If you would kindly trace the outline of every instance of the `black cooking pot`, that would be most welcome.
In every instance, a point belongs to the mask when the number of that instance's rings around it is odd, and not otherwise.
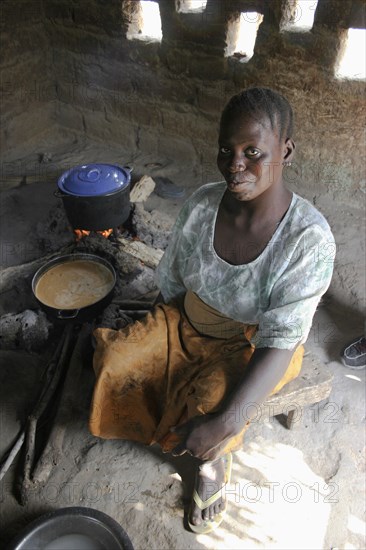
[[[58,180],[58,190],[54,194],[62,200],[67,217],[73,229],[82,229],[95,231],[118,227],[126,221],[130,213],[130,195],[131,168],[101,163],[80,165],[65,172]]]
[[[32,281],[32,291],[37,301],[49,317],[64,321],[86,322],[91,320],[101,313],[110,302],[112,298],[116,282],[116,274],[112,265],[105,259],[93,254],[76,253],[68,255],[56,257],[37,270]],[[101,283],[101,288],[86,305],[75,307],[75,300],[81,287],[81,292],[85,292],[85,282],[80,277],[94,271],[93,280]],[[54,303],[54,298],[50,299],[40,290],[42,281],[43,288],[57,288],[56,299],[60,300],[59,304]],[[95,292],[96,285],[90,287],[91,292]],[[62,270],[59,266],[64,266],[67,268]],[[62,306],[62,302],[66,300],[66,305]]]

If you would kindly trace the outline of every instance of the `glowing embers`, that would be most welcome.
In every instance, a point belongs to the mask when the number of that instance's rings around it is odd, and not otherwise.
[[[289,2],[289,7],[291,11],[291,16],[289,21],[284,27],[285,30],[292,31],[309,31],[313,26],[314,19],[316,8],[317,8],[318,0],[294,0]]]
[[[126,37],[131,40],[135,39],[145,41],[161,41],[162,37],[161,20],[160,16],[159,5],[157,2],[145,0],[142,0],[135,3],[135,7],[131,16],[129,28]]]
[[[348,31],[345,46],[340,55],[338,63],[335,72],[337,78],[341,79],[345,78],[352,79],[366,79],[366,57],[365,53],[366,49],[366,29],[358,29],[350,28]]]
[[[176,0],[176,6],[177,12],[182,13],[202,13],[205,9],[207,4],[207,0]]]
[[[263,19],[263,15],[256,12],[241,12],[240,18],[230,23],[228,27],[227,40],[227,46],[225,54],[227,57],[231,56],[238,59],[240,62],[244,63],[249,61],[253,55],[258,29]]]

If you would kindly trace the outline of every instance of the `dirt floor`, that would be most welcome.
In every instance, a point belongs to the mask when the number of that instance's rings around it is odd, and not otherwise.
[[[276,419],[252,423],[241,450],[235,456],[232,479],[226,495],[229,503],[226,517],[220,528],[212,534],[198,536],[185,529],[185,516],[192,488],[193,460],[183,457],[177,460],[155,449],[124,441],[104,441],[91,436],[87,427],[88,412],[94,378],[88,352],[85,357],[73,420],[67,425],[60,462],[54,468],[44,486],[30,492],[27,506],[21,506],[16,497],[17,463],[13,464],[1,483],[1,545],[5,544],[33,519],[46,512],[68,506],[87,506],[103,511],[118,521],[127,532],[136,549],[315,549],[365,549],[365,370],[355,371],[346,368],[340,363],[339,352],[344,344],[362,332],[363,320],[358,313],[349,310],[333,296],[326,296],[316,314],[306,349],[315,354],[334,373],[333,387],[329,398],[313,406],[301,409],[294,429],[288,430]],[[41,183],[35,196],[33,184],[4,192],[1,199],[2,221],[2,267],[21,264],[66,244],[70,237],[66,228],[46,242],[38,233],[58,206],[50,184]],[[31,396],[38,383],[44,352],[1,349],[0,353],[3,406],[1,419],[4,447],[16,436]],[[184,201],[163,199],[153,194],[145,205],[145,209],[157,209],[175,216]],[[6,313],[14,300],[18,300],[18,313],[29,306],[25,291],[21,288],[17,294],[14,289],[2,295],[1,314]],[[350,236],[345,228],[341,237],[346,241]],[[136,285],[136,298],[144,289]]]

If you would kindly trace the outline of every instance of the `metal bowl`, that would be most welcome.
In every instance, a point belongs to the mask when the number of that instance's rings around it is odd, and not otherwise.
[[[12,541],[6,550],[133,550],[133,546],[127,534],[115,520],[103,512],[91,508],[81,507],[66,507],[42,516],[33,522]]]

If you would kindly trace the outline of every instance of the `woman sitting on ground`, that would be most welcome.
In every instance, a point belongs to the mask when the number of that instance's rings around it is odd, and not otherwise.
[[[97,377],[90,421],[91,432],[98,437],[128,439],[148,444],[158,443],[164,451],[176,456],[187,453],[201,460],[196,476],[196,484],[189,515],[189,525],[194,532],[205,533],[220,525],[225,507],[224,488],[230,477],[231,452],[241,447],[243,433],[256,406],[300,373],[304,344],[307,338],[318,302],[330,284],[334,264],[329,259],[334,249],[334,239],[326,220],[309,202],[286,188],[283,179],[283,168],[290,163],[294,153],[292,108],[283,96],[267,88],[250,88],[232,97],[221,115],[217,163],[225,181],[203,185],[187,200],[178,217],[167,249],[157,270],[157,279],[164,303],[160,303],[142,320],[121,330],[97,329],[94,366]]]

